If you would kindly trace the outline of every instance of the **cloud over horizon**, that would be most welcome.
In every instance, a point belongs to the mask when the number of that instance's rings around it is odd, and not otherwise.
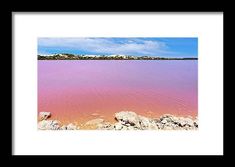
[[[172,50],[168,44],[167,40],[165,41],[160,38],[38,38],[38,53],[41,54],[65,53],[82,54],[116,54],[137,55],[160,56],[164,55],[173,56],[181,53],[180,52]]]

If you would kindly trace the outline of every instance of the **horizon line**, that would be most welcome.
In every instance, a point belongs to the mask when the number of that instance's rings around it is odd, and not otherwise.
[[[36,55],[44,56],[48,56],[62,54],[62,55],[65,54],[76,55],[74,56],[78,55],[82,56],[80,55],[89,55],[87,56],[91,55],[102,56],[104,55],[105,56],[117,55],[132,56],[140,57],[144,56],[151,57],[168,58],[198,58],[198,56],[186,57],[188,56],[184,57],[175,57],[163,56],[159,56],[155,55],[157,56],[142,55],[135,55],[121,54],[81,54],[67,53],[59,53],[47,54],[43,54],[39,53]]]

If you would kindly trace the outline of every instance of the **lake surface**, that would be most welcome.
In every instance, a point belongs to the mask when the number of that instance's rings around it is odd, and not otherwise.
[[[76,61],[68,60],[54,60],[50,61],[42,60],[38,60],[38,112],[44,111],[48,111],[52,113],[52,118],[60,120],[62,122],[72,122],[83,123],[91,119],[99,117],[112,122],[114,121],[114,113],[121,111],[132,111],[145,116],[154,117],[158,117],[163,114],[172,114],[180,116],[190,116],[195,117],[198,113],[198,61],[196,60],[142,60],[90,60],[80,60]]]

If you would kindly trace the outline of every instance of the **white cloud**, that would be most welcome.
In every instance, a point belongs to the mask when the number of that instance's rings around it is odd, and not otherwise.
[[[118,54],[149,55],[154,55],[159,54],[166,53],[166,44],[162,42],[154,40],[143,39],[135,38],[132,39],[128,38],[125,40],[120,40],[120,42],[118,38],[38,38],[38,43],[40,47],[54,47],[71,49],[75,50],[75,49],[79,50],[84,51],[94,52],[98,54],[106,53],[111,54]]]

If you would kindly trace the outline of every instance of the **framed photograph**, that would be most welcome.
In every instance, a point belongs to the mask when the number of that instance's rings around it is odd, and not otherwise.
[[[30,13],[12,12],[13,33],[14,97],[13,122],[13,155],[20,155],[223,155],[223,12],[199,13],[177,13],[137,12],[133,13],[117,12],[107,12],[47,13]]]

